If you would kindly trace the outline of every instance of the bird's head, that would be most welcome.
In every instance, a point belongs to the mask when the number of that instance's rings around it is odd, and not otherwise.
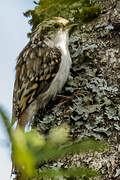
[[[40,36],[40,40],[42,40],[47,42],[53,46],[52,44],[58,44],[61,40],[62,42],[62,40],[67,42],[69,38],[67,37],[69,37],[69,33],[72,28],[76,26],[76,24],[72,24],[70,25],[69,21],[61,17],[52,17],[54,18],[50,18],[46,20],[39,24],[37,28],[38,34]]]

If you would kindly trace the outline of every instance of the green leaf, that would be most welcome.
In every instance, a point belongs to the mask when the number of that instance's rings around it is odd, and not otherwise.
[[[32,177],[34,175],[35,169],[35,161],[34,157],[31,152],[27,145],[27,139],[24,132],[19,128],[16,129],[16,130],[12,132],[12,135],[13,139],[12,143],[13,153],[12,151],[13,160],[17,166],[17,167],[20,171],[21,173],[22,171],[22,175],[23,173],[25,177]]]
[[[102,142],[95,140],[91,138],[87,138],[80,141],[72,142],[69,141],[64,144],[57,144],[50,142],[52,141],[47,140],[45,146],[39,149],[39,147],[36,151],[34,148],[34,155],[36,158],[34,159],[37,159],[37,163],[38,163],[51,160],[55,160],[61,157],[63,157],[67,155],[73,153],[71,154],[80,153],[86,153],[93,152],[93,153],[97,151],[97,152],[101,152],[109,150],[108,149],[108,145]]]
[[[7,115],[6,116],[6,112],[4,111],[2,107],[0,107],[0,115],[6,128],[7,132],[9,136],[10,140],[12,140],[11,132],[11,128],[10,121]]]
[[[52,178],[56,176],[60,176],[73,177],[82,177],[80,178],[86,177],[90,178],[91,177],[95,177],[99,175],[99,172],[91,169],[86,168],[82,167],[84,168],[76,168],[62,169],[63,168],[59,169],[55,169],[57,170],[52,169],[48,169],[44,170],[43,171],[39,173],[38,177],[42,177],[40,178],[47,177]]]
[[[9,121],[9,120],[5,113],[1,108],[0,110],[0,114],[6,127],[12,143],[13,152],[12,153],[13,157],[13,161],[17,166],[18,170],[21,172],[23,177],[36,177],[36,172],[35,168],[37,164],[38,165],[42,162],[46,162],[52,160],[56,160],[69,154],[81,153],[98,152],[102,152],[108,150],[109,146],[105,143],[102,142],[91,138],[85,138],[81,140],[72,141],[68,138],[69,132],[69,127],[65,124],[59,127],[53,128],[50,132],[46,139],[35,130],[32,131],[28,133],[24,133],[23,130],[18,127],[13,131],[12,132],[11,127]],[[71,167],[73,168],[63,169],[50,169],[42,170],[39,174],[38,176],[43,177],[47,176],[52,178],[56,176],[78,177],[93,177],[98,175],[100,174],[96,171],[87,168],[81,167],[83,168],[75,168]]]

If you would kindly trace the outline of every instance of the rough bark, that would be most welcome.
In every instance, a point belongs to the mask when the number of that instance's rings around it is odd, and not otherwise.
[[[120,19],[120,0],[105,0],[99,2],[100,7],[102,7],[102,12],[100,16],[90,23],[81,25],[70,37],[70,50],[73,63],[72,65],[70,77],[63,90],[61,94],[69,96],[75,95],[73,99],[59,108],[57,106],[61,101],[60,97],[55,99],[56,100],[50,102],[46,109],[44,113],[38,112],[38,116],[37,114],[34,125],[40,133],[47,134],[52,127],[61,125],[63,123],[69,124],[70,128],[70,136],[72,139],[79,138],[86,136],[91,136],[100,139],[109,143],[110,147],[109,151],[101,153],[76,154],[75,156],[70,155],[65,158],[53,163],[52,166],[55,167],[59,166],[67,168],[73,165],[77,167],[81,165],[95,169],[100,170],[102,177],[92,178],[90,179],[103,180],[120,180],[120,155],[119,157],[120,149],[120,101],[119,94],[120,88]]]

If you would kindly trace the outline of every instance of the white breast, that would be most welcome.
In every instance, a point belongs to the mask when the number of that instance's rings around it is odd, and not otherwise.
[[[70,55],[68,49],[64,49],[64,51],[62,53],[61,62],[58,73],[57,72],[56,76],[52,82],[51,86],[50,88],[54,89],[56,91],[55,94],[56,96],[56,93],[61,91],[65,83],[66,82],[69,75],[71,64],[72,63]]]
[[[61,61],[59,69],[48,90],[43,94],[43,97],[44,107],[45,105],[52,97],[55,97],[57,93],[61,92],[62,89],[68,78],[70,70],[71,64],[72,63],[68,47],[69,37],[68,39],[68,34],[65,32],[64,34],[62,31],[59,32],[59,36],[55,39],[54,44],[55,45],[51,44],[51,47],[53,47],[53,46],[58,48],[61,52]],[[49,44],[50,46],[50,43]]]
[[[65,83],[66,82],[69,75],[71,64],[72,63],[68,47],[69,41],[68,34],[69,33],[65,32],[60,31],[59,34],[58,38],[54,41],[57,41],[55,42],[55,46],[60,49],[62,55],[61,57],[61,61],[60,65],[59,70],[56,75],[56,76],[53,80],[50,87],[49,86],[49,91],[53,92],[54,94],[52,95],[56,96],[57,93],[61,91]]]

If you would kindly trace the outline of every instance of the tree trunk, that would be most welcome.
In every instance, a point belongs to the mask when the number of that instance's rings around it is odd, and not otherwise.
[[[60,166],[66,168],[73,166],[77,166],[83,165],[90,168],[100,170],[101,174],[101,177],[93,178],[91,179],[102,180],[120,180],[120,159],[119,155],[120,151],[120,99],[120,62],[120,0],[105,0],[99,2],[100,7],[102,7],[102,12],[99,17],[92,21],[91,23],[80,25],[70,37],[70,50],[73,63],[72,64],[71,73],[67,82],[61,94],[67,96],[73,96],[72,100],[65,103],[58,108],[58,106],[63,100],[58,97],[49,103],[44,113],[38,112],[37,116],[36,116],[34,125],[40,133],[47,134],[52,127],[62,125],[60,124],[67,123],[70,127],[70,137],[73,139],[91,136],[108,142],[110,146],[108,152],[98,153],[91,154],[93,153],[69,155],[65,158],[51,164],[54,167]],[[80,179],[79,177],[74,179]]]

